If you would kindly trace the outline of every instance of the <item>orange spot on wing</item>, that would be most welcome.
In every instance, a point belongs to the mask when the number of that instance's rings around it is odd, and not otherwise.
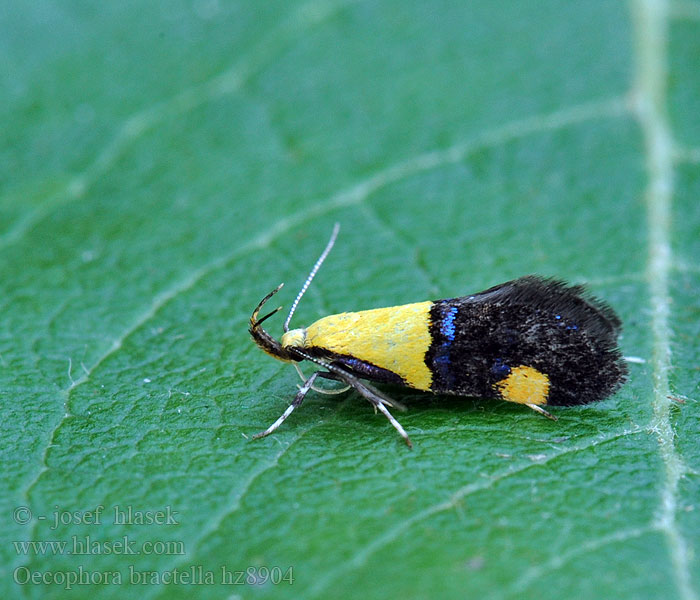
[[[512,369],[509,375],[504,379],[495,384],[495,386],[500,394],[505,400],[516,403],[542,405],[546,404],[550,385],[549,379],[547,375],[542,373],[533,367],[525,366],[520,366]]]

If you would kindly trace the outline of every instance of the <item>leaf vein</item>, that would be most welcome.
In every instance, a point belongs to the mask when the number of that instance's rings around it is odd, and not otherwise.
[[[568,550],[552,555],[550,559],[544,563],[530,568],[510,586],[509,593],[520,597],[530,584],[544,575],[550,575],[553,571],[560,570],[584,555],[597,553],[602,547],[638,538],[655,530],[652,526],[637,528],[623,529],[599,537],[590,539]]]
[[[444,149],[427,152],[390,166],[359,182],[309,206],[305,209],[278,221],[254,239],[225,255],[221,255],[197,269],[168,289],[157,295],[149,307],[132,321],[114,341],[108,350],[101,356],[62,392],[66,411],[48,436],[48,442],[42,455],[41,466],[37,474],[25,488],[24,497],[28,500],[31,491],[48,468],[46,462],[48,451],[55,441],[57,433],[70,414],[68,404],[72,390],[84,383],[99,366],[121,348],[124,341],[154,317],[162,307],[181,294],[190,290],[201,280],[212,272],[245,254],[266,247],[287,232],[315,218],[341,208],[365,202],[372,194],[387,185],[418,173],[460,161],[473,152],[486,147],[496,146],[518,138],[542,131],[554,130],[591,119],[619,117],[627,113],[629,107],[626,99],[617,97],[604,100],[580,104],[542,115],[536,115],[507,123],[502,126],[487,130],[471,139]]]
[[[61,206],[82,199],[94,183],[109,171],[126,150],[137,140],[166,120],[185,114],[209,102],[238,91],[273,57],[298,39],[311,28],[331,17],[349,1],[313,0],[305,4],[290,17],[259,40],[249,53],[240,58],[228,68],[206,81],[182,90],[169,98],[161,100],[134,113],[126,118],[113,137],[85,170],[71,177],[63,189],[22,217],[0,237],[0,249],[17,242],[35,225]]]
[[[435,515],[458,507],[459,503],[465,498],[472,494],[491,488],[498,483],[511,477],[522,473],[527,470],[545,465],[568,454],[583,451],[630,435],[634,435],[644,432],[641,428],[624,430],[592,439],[582,444],[562,449],[541,460],[524,463],[501,471],[485,479],[461,487],[452,493],[449,498],[417,512],[393,526],[371,541],[338,567],[329,571],[315,581],[310,590],[310,595],[314,597],[320,596],[325,597],[325,592],[332,583],[346,572],[356,569],[366,563],[370,556],[376,553],[383,547],[395,540],[414,525]]]
[[[667,90],[669,6],[665,0],[636,0],[632,6],[635,28],[636,79],[633,95],[637,117],[644,137],[648,181],[646,195],[648,237],[647,278],[652,314],[652,327],[653,413],[649,427],[657,436],[659,451],[665,468],[655,525],[665,533],[676,582],[681,599],[692,600],[698,597],[691,583],[688,546],[676,520],[679,482],[688,470],[675,446],[675,431],[671,422],[669,372],[671,368],[671,329],[669,323],[671,300],[669,288],[669,278],[673,263],[671,240],[671,218],[674,187],[674,143],[667,113]]]

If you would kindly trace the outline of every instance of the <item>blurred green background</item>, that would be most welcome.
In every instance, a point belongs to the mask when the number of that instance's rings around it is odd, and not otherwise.
[[[107,2],[5,0],[0,13],[0,287],[1,596],[5,598],[611,598],[700,598],[700,457],[698,405],[700,310],[700,2],[410,1],[229,1]],[[416,445],[410,452],[384,418],[353,392],[337,397],[312,394],[273,437],[248,439],[280,415],[296,391],[297,373],[260,352],[246,335],[247,319],[260,298],[281,281],[288,283],[278,300],[288,307],[337,220],[342,227],[338,243],[294,316],[297,327],[330,313],[467,294],[530,272],[582,282],[615,307],[626,325],[620,343],[630,362],[630,381],[617,395],[595,406],[557,410],[558,423],[506,403],[392,392],[410,411],[397,415]],[[279,335],[283,317],[275,317],[266,327]],[[115,522],[115,511],[130,511],[130,523]]]

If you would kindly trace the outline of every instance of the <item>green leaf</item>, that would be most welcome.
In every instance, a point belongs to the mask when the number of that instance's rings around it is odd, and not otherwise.
[[[0,278],[3,288],[0,339],[1,483],[0,596],[16,598],[89,598],[621,598],[700,598],[700,459],[698,397],[700,317],[700,122],[698,118],[700,5],[696,0],[611,2],[424,2],[319,0],[275,2],[6,2],[1,21],[3,142],[0,148]],[[557,410],[557,424],[513,404],[389,391],[410,410],[396,415],[416,445],[409,451],[391,426],[354,392],[334,397],[312,393],[272,437],[251,440],[286,409],[299,382],[292,368],[258,351],[245,331],[251,311],[264,294],[286,280],[278,301],[289,306],[337,220],[342,227],[336,246],[293,318],[298,327],[327,314],[466,294],[530,272],[582,282],[617,309],[625,325],[620,345],[631,361],[629,381],[617,395],[597,405]],[[283,318],[267,321],[277,336]]]

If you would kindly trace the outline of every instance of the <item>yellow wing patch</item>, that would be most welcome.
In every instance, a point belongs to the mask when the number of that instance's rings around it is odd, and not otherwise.
[[[550,385],[549,379],[547,375],[542,373],[536,369],[528,366],[520,366],[512,369],[507,377],[495,385],[503,398],[508,401],[521,404],[529,404],[542,405],[546,404]]]
[[[411,388],[428,391],[432,382],[432,374],[425,362],[425,355],[431,344],[431,337],[429,331],[431,301],[424,302],[357,312],[350,312],[327,316],[315,322],[306,329],[305,347],[320,347],[338,354],[348,355],[388,370],[402,377]]]

